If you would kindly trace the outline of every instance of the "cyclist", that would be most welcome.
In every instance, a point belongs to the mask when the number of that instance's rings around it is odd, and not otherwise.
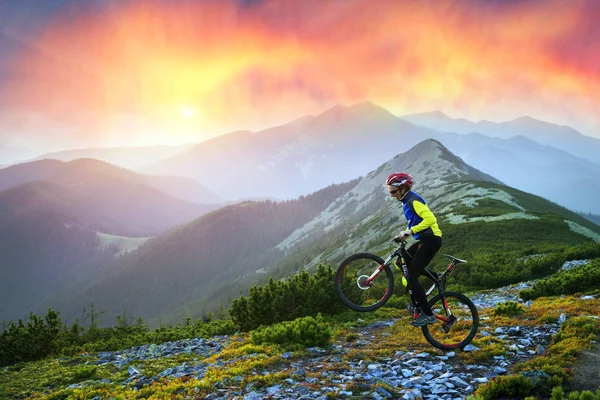
[[[442,243],[442,233],[438,226],[436,218],[427,205],[424,199],[412,190],[413,180],[409,174],[403,173],[393,173],[388,177],[386,184],[390,195],[398,201],[402,201],[404,214],[408,222],[408,228],[397,236],[404,239],[412,235],[417,241],[407,250],[412,256],[412,260],[408,265],[408,280],[415,299],[422,312],[410,324],[419,327],[437,322],[426,298],[425,292],[418,279],[421,274],[441,247]]]

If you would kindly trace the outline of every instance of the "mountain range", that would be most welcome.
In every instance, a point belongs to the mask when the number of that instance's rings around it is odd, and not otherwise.
[[[232,192],[231,187],[247,196],[266,195],[281,199],[297,197],[336,182],[348,181],[366,173],[386,159],[392,157],[400,151],[406,150],[425,138],[424,129],[399,119],[386,110],[369,102],[365,102],[351,107],[336,106],[317,116],[308,116],[284,125],[258,132],[241,131],[221,136],[199,144],[182,153],[145,168],[144,172],[156,174],[171,174],[181,173],[196,179],[222,196]]]
[[[218,207],[214,202],[219,201],[217,197],[197,182],[190,179],[177,177],[146,176],[93,159],[80,159],[69,162],[63,162],[55,160],[44,160],[19,164],[0,170],[0,191],[36,181],[45,181],[61,187],[78,203],[81,212],[76,208],[72,210],[73,215],[90,221],[92,227],[97,227],[101,232],[132,236],[150,236],[161,232],[173,226],[191,219]]]
[[[600,144],[600,140],[584,136],[573,130],[528,118],[515,122],[493,123],[490,133],[506,131],[505,138],[491,137],[484,133],[450,133],[441,124],[417,125],[397,117],[373,103],[366,102],[348,107],[337,106],[317,116],[308,116],[284,125],[258,132],[242,131],[230,133],[196,145],[183,152],[143,168],[142,172],[160,175],[181,175],[195,179],[224,198],[230,199],[261,196],[286,199],[315,191],[332,183],[346,181],[366,174],[385,160],[407,150],[421,141],[430,138],[438,140],[454,153],[475,167],[511,186],[546,198],[570,209],[583,212],[600,213],[600,181],[597,177],[600,169],[597,156],[586,158],[565,151],[569,146],[553,147],[542,143],[543,131],[566,142],[571,135],[575,144],[571,147],[593,149]],[[416,123],[424,123],[425,115],[403,117]],[[573,195],[565,195],[560,187],[566,184]],[[518,131],[521,136],[511,136]],[[471,131],[465,127],[462,132]],[[472,124],[474,129],[480,125]]]
[[[429,139],[394,157],[356,181],[330,187],[309,196],[286,202],[246,202],[214,211],[144,244],[136,250],[119,258],[92,279],[72,283],[48,298],[44,304],[61,310],[65,318],[75,318],[84,306],[94,303],[98,309],[106,310],[105,318],[109,321],[125,309],[129,313],[155,322],[177,320],[186,315],[198,316],[203,312],[216,310],[247,291],[250,286],[265,281],[269,276],[286,277],[304,269],[310,269],[320,263],[336,265],[343,257],[357,251],[384,251],[388,240],[406,225],[399,205],[390,198],[383,183],[390,171],[405,170],[413,172],[416,182],[415,189],[426,198],[437,216],[445,236],[445,252],[477,257],[478,249],[521,249],[526,246],[575,244],[593,240],[600,241],[600,228],[576,214],[543,199],[508,187],[496,179],[468,165],[437,141]]]
[[[239,131],[186,148],[136,172],[88,157],[69,161],[46,159],[14,165],[0,170],[0,227],[2,266],[0,320],[12,319],[55,306],[68,321],[78,316],[82,308],[92,303],[105,312],[108,323],[124,309],[153,321],[177,321],[183,316],[217,310],[270,276],[282,278],[320,263],[334,264],[353,251],[384,251],[387,240],[405,225],[397,204],[385,193],[384,178],[392,171],[409,171],[415,178],[417,191],[427,198],[443,226],[445,246],[449,252],[477,258],[481,252],[521,249],[540,244],[554,246],[600,240],[599,227],[568,209],[598,213],[599,164],[522,136],[504,138],[478,133],[443,132],[406,121],[367,101],[351,107],[337,106],[317,116],[309,116],[261,132]],[[289,199],[284,201],[235,201],[248,197]]]
[[[501,122],[480,121],[474,122],[464,119],[454,119],[439,111],[414,114],[401,117],[404,120],[442,132],[451,132],[463,134],[480,133],[488,136],[508,139],[518,136],[524,136],[538,143],[564,150],[575,156],[583,158],[596,163],[600,162],[600,139],[584,135],[570,127],[558,125],[525,116],[511,121]]]
[[[237,131],[201,143],[178,146],[128,147],[72,150],[48,154],[38,157],[70,161],[77,158],[95,158],[145,174],[185,177],[196,180],[192,185],[181,182],[180,188],[196,187],[200,183],[215,194],[209,195],[194,190],[190,193],[168,193],[191,202],[217,202],[223,198],[228,203],[250,198],[288,199],[316,191],[332,183],[346,181],[365,174],[387,159],[428,138],[436,139],[471,165],[515,188],[541,196],[575,211],[600,214],[600,181],[596,178],[600,169],[600,160],[597,156],[600,140],[582,134],[568,127],[556,125],[526,117],[504,122],[472,121],[450,118],[441,112],[414,114],[399,118],[373,103],[365,102],[348,107],[336,106],[316,116],[307,116],[284,125],[256,132]],[[559,182],[569,185],[568,195],[564,195]],[[231,182],[235,182],[235,190],[231,189]]]

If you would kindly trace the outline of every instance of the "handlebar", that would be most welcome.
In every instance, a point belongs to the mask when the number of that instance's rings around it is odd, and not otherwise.
[[[392,242],[396,244],[399,244],[406,245],[407,241],[406,240],[399,237],[395,237],[389,242]]]

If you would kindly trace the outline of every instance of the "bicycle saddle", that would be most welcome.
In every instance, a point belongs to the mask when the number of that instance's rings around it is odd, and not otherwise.
[[[460,259],[447,254],[444,254],[444,256],[449,258],[455,263],[465,263],[468,261],[466,260]]]

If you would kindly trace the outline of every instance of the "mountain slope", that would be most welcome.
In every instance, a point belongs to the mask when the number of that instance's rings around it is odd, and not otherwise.
[[[222,208],[146,243],[136,251],[122,257],[104,274],[91,282],[72,285],[46,304],[60,310],[66,318],[76,317],[83,307],[95,302],[97,309],[105,310],[107,319],[111,320],[126,307],[129,314],[153,319],[162,314],[172,313],[177,308],[197,298],[201,298],[224,282],[232,281],[245,274],[252,273],[271,261],[279,259],[282,254],[272,251],[273,247],[295,229],[311,219],[340,195],[350,189],[356,182],[332,186],[310,195],[296,200],[278,203],[269,201],[259,202],[247,202]],[[231,299],[236,293],[223,293]]]
[[[600,228],[576,214],[538,197],[507,187],[494,178],[471,167],[435,140],[426,140],[405,153],[398,155],[364,177],[352,188],[329,191],[328,200],[310,208],[310,213],[293,211],[312,197],[286,203],[246,203],[218,210],[149,243],[123,259],[123,263],[100,281],[79,289],[55,304],[61,310],[70,308],[67,314],[71,315],[90,301],[113,316],[127,306],[128,312],[146,317],[168,316],[197,315],[203,310],[217,310],[220,305],[227,306],[231,300],[246,292],[250,286],[265,281],[269,276],[286,277],[298,271],[322,263],[337,265],[346,256],[359,251],[379,252],[386,250],[388,240],[406,225],[399,203],[392,201],[386,191],[385,178],[393,171],[409,171],[416,179],[415,189],[424,196],[439,219],[444,236],[444,251],[467,257],[492,252],[508,252],[523,251],[532,246],[575,244],[600,239]]]
[[[509,186],[541,196],[573,210],[588,212],[600,212],[600,203],[596,200],[600,194],[600,182],[597,178],[600,174],[600,164],[591,162],[550,146],[544,146],[522,136],[517,136],[509,139],[493,138],[477,133],[467,134],[441,133],[435,137],[454,153],[459,155],[470,165],[496,177]],[[569,187],[569,192],[576,195],[565,195],[564,188]]]
[[[454,119],[437,110],[433,112],[408,115],[400,117],[404,120],[442,132],[453,132],[462,134],[475,133],[481,133],[488,136],[504,138],[511,138],[517,136],[524,136],[541,144],[552,146],[566,151],[578,157],[582,157],[595,163],[600,162],[600,139],[584,135],[574,129],[567,126],[561,126],[529,117],[521,117],[514,120],[497,123],[488,121],[471,122],[465,119]]]
[[[380,164],[380,160],[390,158],[426,138],[426,130],[401,120],[382,108],[367,102],[348,107],[337,106],[317,116],[303,118],[288,124],[258,132],[240,131],[218,137],[202,143],[183,153],[162,161],[143,170],[149,173],[164,175],[182,175],[196,179],[222,196],[232,198],[263,196],[278,198],[293,198],[319,189],[336,182],[348,181],[366,173]]]
[[[153,187],[152,182],[160,186],[166,186],[165,182],[166,178],[145,177],[100,161],[88,159],[82,159],[66,163],[53,160],[48,160],[16,165],[0,171],[0,190],[10,188],[25,183],[42,180],[53,183],[76,195],[79,206],[72,210],[73,216],[84,222],[96,222],[87,226],[102,232],[130,236],[149,236],[158,234],[178,224],[187,222],[217,207],[217,205],[203,205],[191,203],[172,197]],[[174,183],[176,189],[179,185],[176,178]]]
[[[539,197],[508,187],[470,167],[451,153],[440,143],[434,140],[427,140],[404,154],[399,155],[361,179],[355,188],[337,200],[312,221],[296,231],[277,246],[286,253],[286,261],[275,267],[277,276],[286,276],[300,269],[314,266],[319,263],[336,265],[349,255],[356,252],[384,252],[388,247],[388,241],[407,225],[400,205],[388,197],[384,183],[388,174],[394,171],[407,171],[414,175],[415,181],[414,189],[424,197],[437,217],[444,235],[444,245],[443,252],[465,257],[475,257],[495,252],[505,252],[512,253],[534,247],[559,246],[600,240],[600,231],[599,227],[572,212]],[[445,262],[441,257],[436,257],[433,264]],[[325,250],[321,244],[325,241],[329,243]]]
[[[79,180],[92,180],[112,178],[122,180],[135,185],[145,185],[160,190],[171,196],[195,203],[212,203],[221,202],[220,198],[198,182],[192,179],[179,177],[143,175],[111,164],[103,161],[87,158],[65,162],[48,159],[19,164],[0,170],[0,190],[1,190],[27,182],[37,180],[44,180],[63,185],[70,185]]]
[[[111,261],[115,252],[114,248],[99,249],[100,242],[95,231],[85,227],[100,222],[102,218],[99,212],[93,215],[84,212],[90,220],[86,225],[77,220],[83,200],[76,194],[47,182],[33,182],[0,192],[0,253],[2,260],[0,267],[0,321],[23,317],[35,306],[43,302],[45,296],[76,277],[98,268]]]
[[[502,124],[493,125],[492,135],[510,133],[523,135],[508,138],[490,137],[480,133],[460,134],[445,132],[457,125],[455,131],[470,132],[478,125],[466,120],[453,120],[440,113],[432,113],[440,122],[428,125],[441,131],[408,123],[371,103],[363,103],[348,107],[337,106],[317,116],[308,116],[285,125],[258,132],[236,132],[213,139],[148,168],[151,173],[191,176],[228,198],[243,198],[249,196],[265,196],[283,198],[308,193],[331,184],[364,175],[381,164],[381,160],[389,159],[428,138],[436,139],[470,165],[515,188],[547,198],[571,209],[584,212],[600,213],[600,180],[596,179],[600,171],[600,160],[596,155],[593,162],[567,152],[554,138],[561,137],[577,139],[578,135],[558,127],[550,146],[534,142],[533,136],[544,142],[545,134],[552,135],[551,130],[538,129],[536,124],[522,124],[518,130]],[[577,196],[564,196],[561,190],[556,190],[556,182],[568,182]],[[429,115],[410,119],[416,123],[422,123]],[[230,188],[235,181],[235,189]]]

